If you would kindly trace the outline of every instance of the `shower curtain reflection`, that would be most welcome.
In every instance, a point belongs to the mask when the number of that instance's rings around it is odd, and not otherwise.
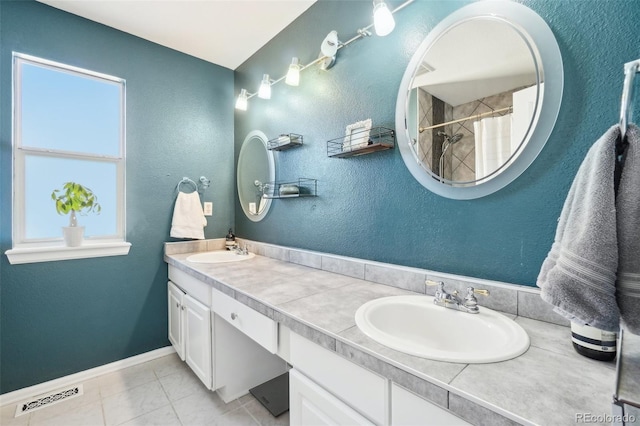
[[[520,143],[511,137],[511,113],[503,116],[489,117],[473,122],[475,139],[475,176],[477,181],[491,174],[507,162],[511,156],[514,149],[512,142]]]

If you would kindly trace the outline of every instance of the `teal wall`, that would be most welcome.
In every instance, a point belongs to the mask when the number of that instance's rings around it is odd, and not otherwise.
[[[127,239],[132,245],[129,255],[123,256],[9,266],[6,256],[0,255],[0,393],[7,392],[169,345],[167,338],[166,292],[167,268],[162,259],[163,242],[168,241],[176,184],[185,175],[197,180],[202,174],[211,179],[212,185],[204,194],[204,200],[214,202],[214,213],[206,229],[206,238],[222,237],[233,222],[233,71],[217,66],[32,1],[1,1],[0,6],[0,178],[0,253],[11,247],[11,52],[16,51],[124,78],[127,83]]]
[[[301,177],[317,178],[319,198],[276,200],[264,222],[248,222],[236,201],[236,225],[239,236],[278,244],[533,286],[542,262],[551,246],[559,213],[575,173],[586,152],[601,134],[618,120],[624,63],[640,57],[640,1],[590,0],[577,1],[541,0],[520,1],[546,20],[557,38],[564,61],[565,87],[562,106],[555,129],[543,151],[528,170],[506,188],[481,199],[462,201],[446,199],[426,191],[407,171],[398,149],[349,159],[326,158],[326,141],[344,134],[345,125],[371,117],[375,125],[394,127],[395,104],[399,85],[412,53],[432,28],[447,15],[470,2],[418,0],[396,15],[397,29],[384,39],[375,36],[356,42],[339,51],[336,65],[329,72],[313,67],[302,72],[300,87],[294,88],[281,83],[273,87],[272,100],[250,99],[248,112],[235,112],[235,157],[247,132],[259,128],[271,138],[281,133],[295,132],[304,135],[304,147],[276,154],[278,179],[286,180]],[[336,29],[342,42],[355,35],[355,29],[371,24],[371,1],[340,2],[320,0],[283,32],[236,70],[236,94],[242,88],[255,92],[263,72],[276,78],[284,74],[293,55],[306,65],[318,56],[320,43],[329,31]],[[460,66],[473,66],[461,59]]]
[[[634,0],[522,1],[548,21],[561,47],[566,75],[563,103],[555,130],[539,158],[520,178],[499,192],[478,200],[456,201],[438,197],[420,186],[407,171],[397,150],[344,160],[326,158],[326,140],[342,135],[347,124],[371,117],[375,124],[394,127],[395,100],[402,75],[414,49],[439,21],[468,1],[418,1],[397,14],[397,28],[389,37],[363,39],[340,51],[337,65],[327,72],[314,68],[303,71],[301,87],[273,86],[273,100],[251,99],[248,112],[233,112],[234,78],[233,72],[32,1],[0,1],[0,252],[11,248],[11,50],[15,50],[127,79],[127,238],[133,245],[128,256],[9,266],[5,255],[0,255],[0,394],[166,346],[166,266],[162,261],[162,243],[168,240],[175,185],[182,176],[208,176],[213,184],[203,198],[214,203],[214,215],[205,231],[208,238],[223,236],[234,219],[238,235],[262,241],[485,278],[532,285],[553,238],[557,217],[574,175],[588,148],[618,117],[623,63],[640,57],[640,4]],[[304,147],[276,155],[279,180],[310,176],[319,180],[319,198],[275,201],[268,217],[258,224],[248,221],[235,201],[233,161],[247,132],[258,128],[271,137],[288,131],[304,134]],[[235,72],[235,94],[243,87],[254,92],[263,73],[282,76],[294,55],[306,64],[317,57],[321,40],[334,28],[344,41],[370,22],[371,1],[319,1]]]

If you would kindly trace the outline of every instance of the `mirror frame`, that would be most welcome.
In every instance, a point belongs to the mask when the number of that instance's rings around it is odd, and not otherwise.
[[[253,222],[258,222],[264,219],[270,210],[272,199],[270,198],[263,198],[263,200],[266,204],[263,210],[257,214],[252,214],[241,198],[240,179],[241,167],[243,156],[247,151],[243,149],[249,141],[255,138],[259,139],[263,143],[267,156],[269,172],[268,182],[275,182],[275,159],[272,151],[268,150],[267,146],[268,138],[262,131],[254,130],[247,135],[244,140],[241,147],[238,159],[236,175],[236,185],[238,193],[238,199],[245,216]]]
[[[501,189],[513,181],[529,167],[543,148],[552,132],[560,110],[564,84],[563,65],[560,49],[553,33],[547,24],[537,13],[525,6],[511,1],[481,1],[463,7],[449,15],[434,27],[429,33],[414,54],[406,69],[399,88],[396,106],[396,124],[398,144],[404,163],[416,180],[433,193],[449,198],[463,200],[479,198],[493,193]],[[501,20],[508,24],[537,48],[537,56],[532,52],[537,68],[542,68],[544,79],[543,100],[542,105],[536,108],[537,121],[536,126],[530,129],[510,165],[503,168],[490,179],[472,186],[453,186],[441,183],[437,176],[428,172],[416,161],[407,127],[406,113],[408,109],[409,95],[409,87],[419,64],[432,45],[449,29],[465,21],[479,18],[485,18]]]

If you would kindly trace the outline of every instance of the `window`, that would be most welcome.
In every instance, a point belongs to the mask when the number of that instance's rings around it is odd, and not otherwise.
[[[6,252],[11,263],[25,263],[41,261],[126,254],[131,244],[125,242],[125,80],[21,54],[13,53],[13,249]],[[55,189],[61,189],[65,182],[77,182],[93,191],[101,207],[100,214],[78,215],[78,224],[85,227],[84,243],[79,247],[64,247],[61,228],[68,225],[70,217],[57,214],[51,195]]]

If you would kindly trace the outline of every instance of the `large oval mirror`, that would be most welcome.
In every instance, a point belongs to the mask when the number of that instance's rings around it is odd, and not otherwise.
[[[240,204],[246,216],[251,220],[255,222],[262,220],[268,212],[271,205],[271,199],[264,196],[268,192],[269,184],[275,182],[275,163],[273,153],[267,149],[267,137],[263,132],[255,130],[249,133],[244,140],[239,154],[237,170],[237,187]]]
[[[430,32],[413,56],[406,70],[399,90],[396,111],[396,127],[399,147],[405,164],[416,179],[429,190],[445,197],[457,199],[473,199],[493,193],[517,178],[536,158],[550,135],[559,112],[563,87],[562,61],[555,37],[543,19],[530,9],[515,2],[485,1],[465,6],[447,17]]]

